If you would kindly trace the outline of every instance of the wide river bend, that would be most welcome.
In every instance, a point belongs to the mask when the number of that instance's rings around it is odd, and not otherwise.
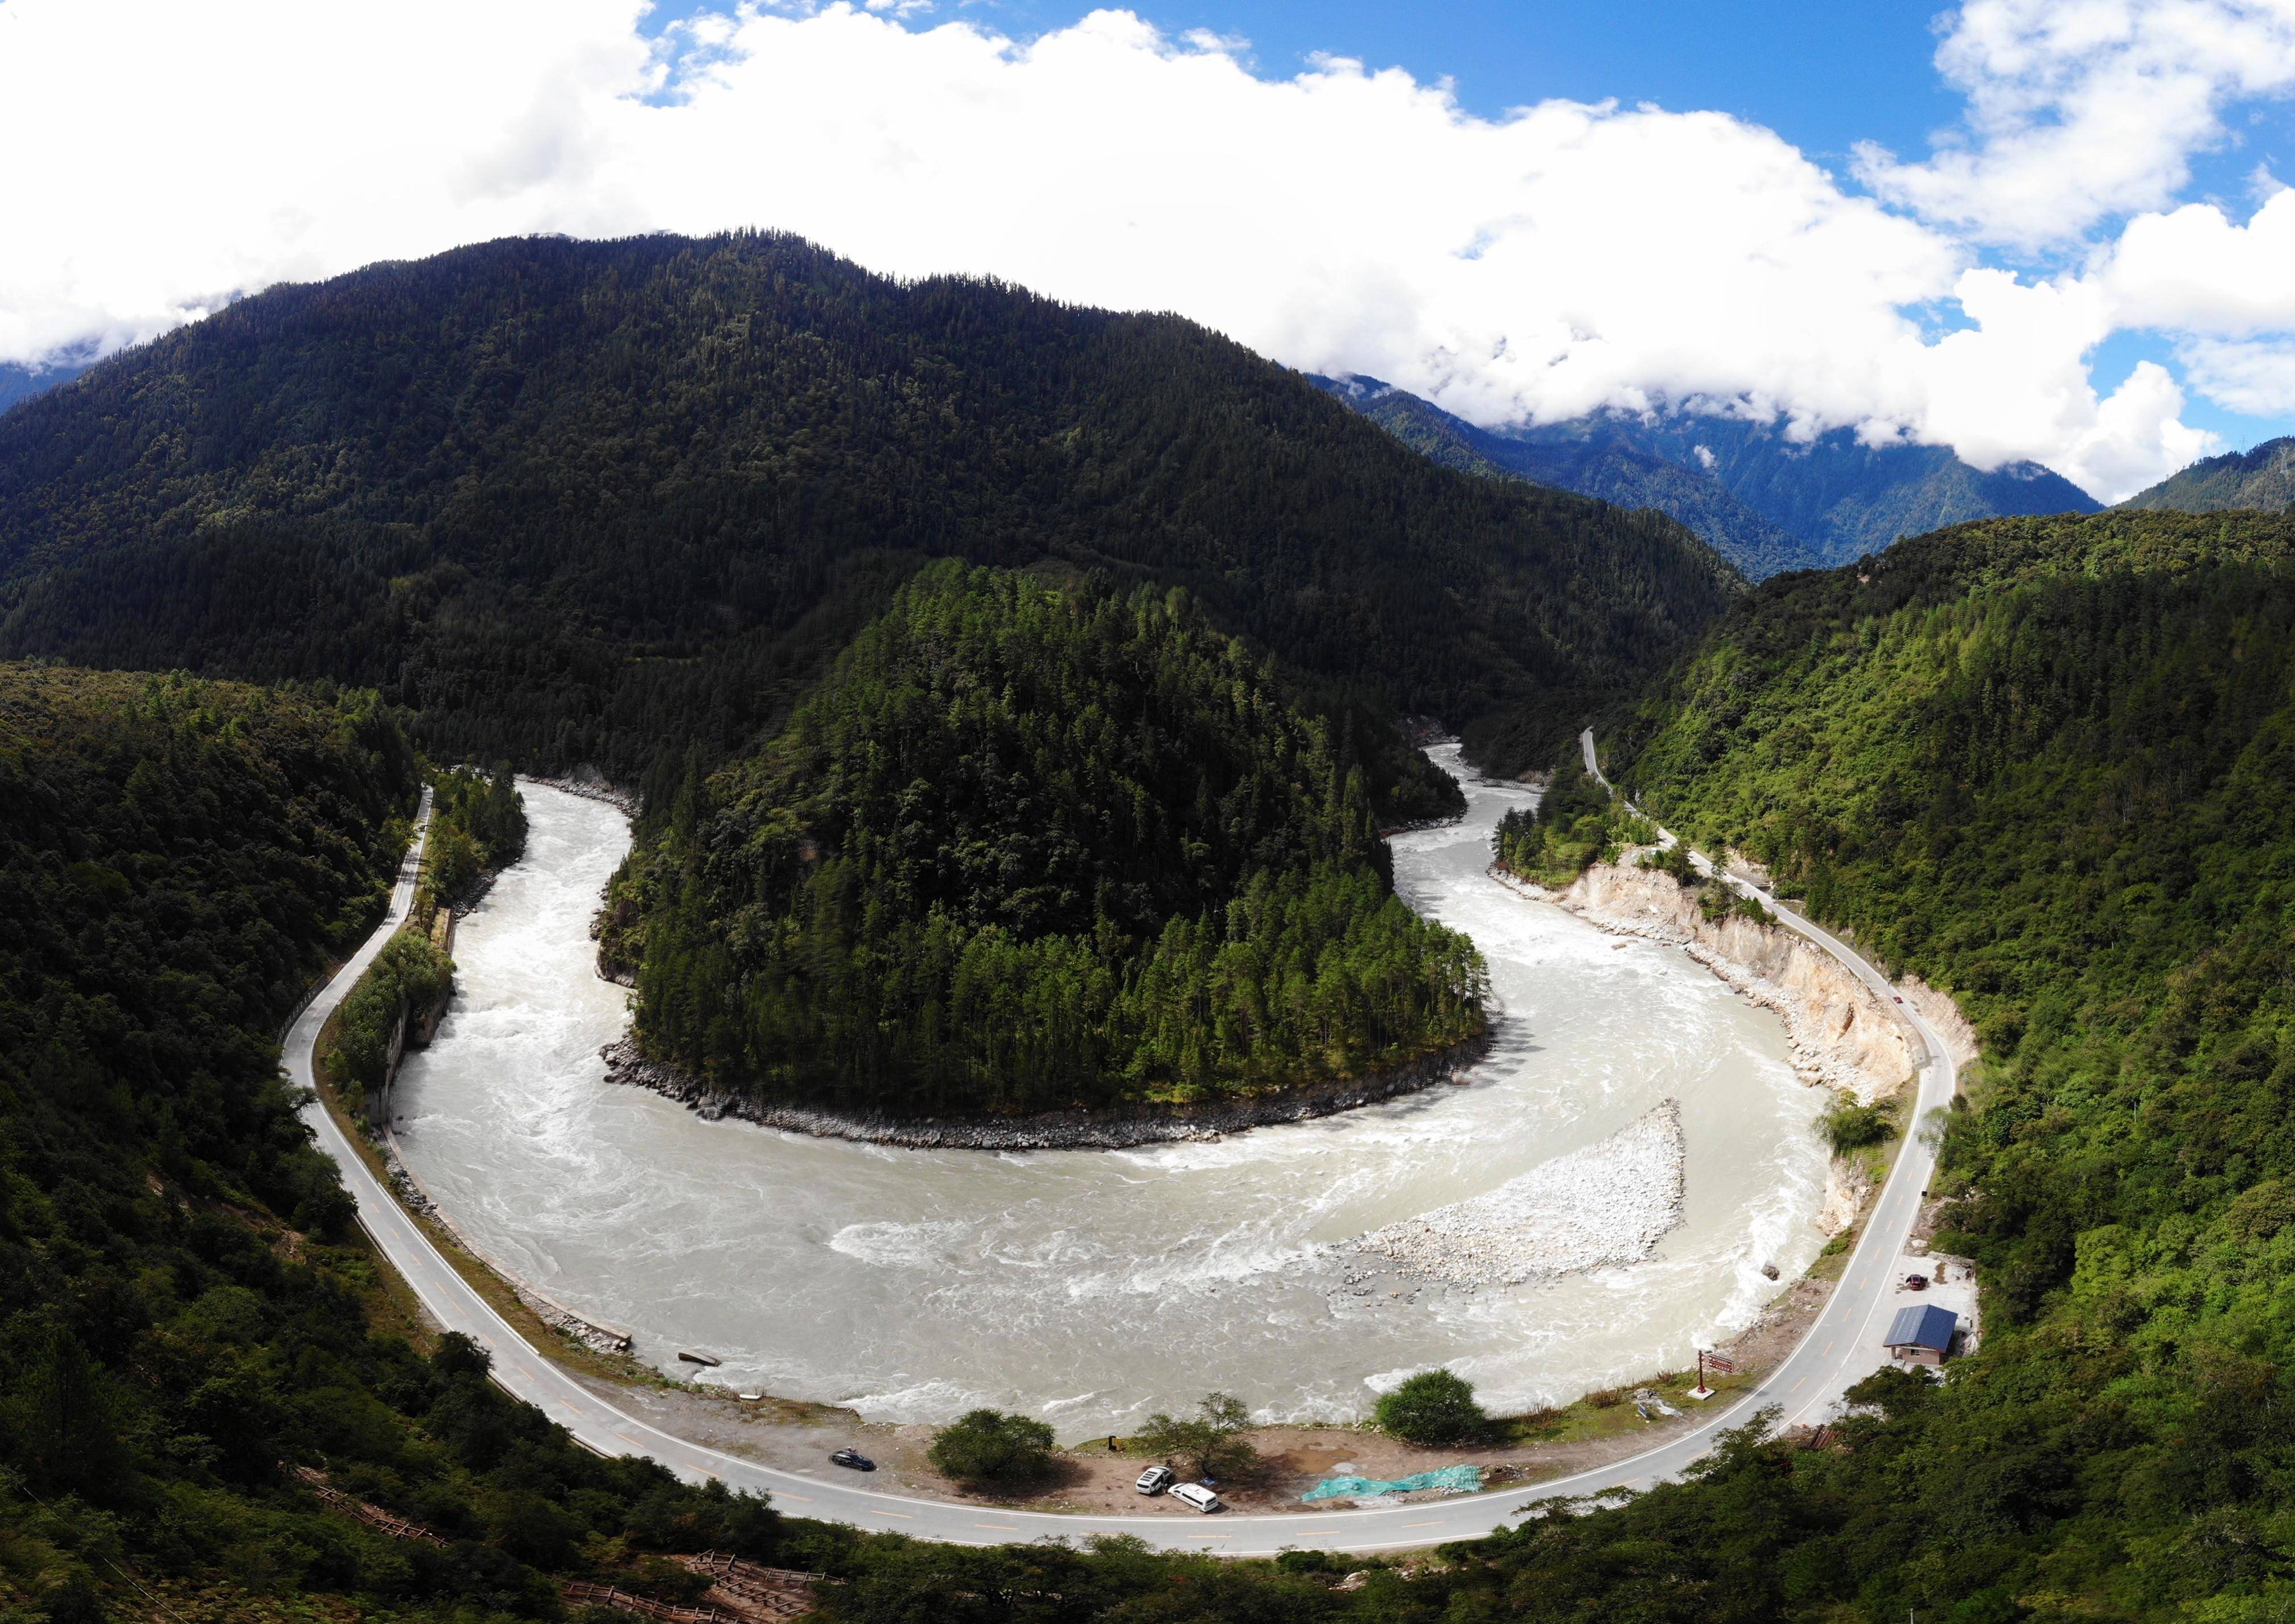
[[[851,1406],[870,1420],[940,1422],[982,1403],[1042,1416],[1066,1441],[1115,1430],[1216,1388],[1243,1396],[1263,1419],[1354,1419],[1401,1374],[1442,1363],[1469,1377],[1494,1409],[1523,1410],[1670,1367],[1751,1323],[1767,1300],[1815,1258],[1827,1159],[1813,1126],[1825,1100],[1790,1070],[1781,1026],[1675,949],[1615,939],[1488,876],[1490,830],[1528,790],[1467,779],[1467,817],[1394,840],[1396,885],[1412,906],[1471,934],[1488,959],[1501,1012],[1492,1050],[1466,1082],[1307,1122],[1121,1152],[924,1151],[860,1145],[703,1119],[649,1091],[605,1083],[597,1049],[623,1031],[628,994],[594,975],[587,922],[630,835],[612,806],[528,784],[529,850],[460,926],[456,999],[431,1048],[408,1057],[394,1100],[401,1151],[417,1176],[485,1250],[573,1308],[635,1332],[639,1356],[674,1372],[678,1348],[702,1348],[725,1361],[711,1378],[750,1391]],[[1346,1247],[1349,1238],[1503,1185],[1554,1157],[1602,1140],[1670,1098],[1679,1102],[1687,1151],[1685,1220],[1641,1263],[1515,1287],[1432,1284]],[[1453,746],[1436,758],[1465,779]]]

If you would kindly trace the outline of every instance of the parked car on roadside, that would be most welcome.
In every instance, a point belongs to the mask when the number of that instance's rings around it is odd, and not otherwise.
[[[1210,1514],[1225,1509],[1223,1502],[1213,1490],[1198,1483],[1180,1483],[1169,1489],[1170,1498],[1202,1514]]]
[[[876,1465],[872,1459],[849,1448],[843,1448],[833,1452],[830,1457],[832,1463],[857,1471],[872,1472],[876,1469]]]
[[[1157,1495],[1171,1488],[1176,1480],[1176,1474],[1168,1467],[1162,1465],[1153,1465],[1142,1472],[1136,1481],[1135,1488],[1139,1494],[1148,1496]]]

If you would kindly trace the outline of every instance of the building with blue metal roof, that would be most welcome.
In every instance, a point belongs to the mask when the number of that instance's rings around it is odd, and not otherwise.
[[[1948,1310],[1933,1304],[1907,1305],[1898,1311],[1883,1343],[1893,1356],[1915,1363],[1941,1365],[1948,1352],[1958,1324],[1956,1316]]]

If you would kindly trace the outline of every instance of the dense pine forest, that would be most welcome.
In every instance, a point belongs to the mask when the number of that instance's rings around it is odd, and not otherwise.
[[[1222,629],[1247,633],[1357,702],[1442,716],[1504,760],[1542,747],[1710,621],[1742,585],[1728,567],[1673,521],[1549,490],[1479,480],[1431,466],[1289,372],[1187,321],[1080,309],[981,280],[889,281],[788,236],[504,241],[265,293],[109,362],[0,417],[0,653],[268,680],[323,677],[374,687],[408,712],[432,756],[559,771],[584,762],[632,783],[658,765],[671,788],[694,741],[721,760],[783,719],[806,684],[922,561],[942,555],[1009,566],[1050,559],[1193,592]]]
[[[306,1618],[303,1597],[357,1597],[367,1617],[432,1620],[559,1616],[557,1573],[646,1577],[647,1553],[738,1544],[764,1555],[779,1536],[763,1504],[688,1489],[650,1462],[599,1460],[486,1382],[484,1351],[452,1337],[420,1351],[384,1296],[332,1163],[312,1147],[279,1073],[276,1033],[326,967],[381,919],[419,780],[414,753],[371,693],[283,693],[184,679],[92,673],[0,665],[0,1618],[78,1624],[104,1618]],[[440,1532],[445,1546],[388,1538],[325,1508],[290,1472],[300,1466]]]
[[[683,788],[657,845],[636,855],[616,887],[643,934],[637,1030],[645,1049],[767,1101],[804,1100],[919,1116],[1179,1102],[1353,1076],[1455,1045],[1480,1030],[1482,970],[1473,947],[1393,896],[1364,771],[1323,720],[1302,713],[1268,659],[1209,627],[1181,592],[1040,578],[945,562],[911,581],[764,752]],[[1416,798],[1437,805],[1459,793],[1446,777],[1416,757]]]
[[[1949,1248],[1981,1260],[1988,1318],[1986,1351],[1934,1394],[1907,1392],[1875,1446],[1846,1457],[1780,1457],[1762,1491],[1763,1517],[1800,1548],[1778,1571],[1777,1600],[1856,1599],[1964,1611],[1940,1616],[2270,1619],[2295,1605],[2295,1552],[2285,1521],[2295,1441],[2295,522],[2280,516],[2122,513],[2087,519],[1991,521],[1910,541],[1850,569],[1765,585],[1642,710],[1615,754],[1621,778],[1656,817],[1768,862],[1818,916],[1851,927],[1866,952],[1948,987],[1982,1030],[1987,1058],[1944,1144]]]

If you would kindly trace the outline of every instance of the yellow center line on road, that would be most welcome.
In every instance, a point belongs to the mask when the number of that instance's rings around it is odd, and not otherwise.
[[[1020,1531],[1016,1525],[992,1524],[984,1522],[976,1522],[973,1524],[976,1528],[989,1529],[1002,1531]]]
[[[1402,1525],[1406,1529],[1422,1528],[1440,1525],[1441,1519]]]
[[[915,1520],[911,1514],[882,1510],[876,1510],[874,1514],[882,1516],[904,1520]]]
[[[784,1490],[775,1489],[771,1491],[775,1499],[793,1500],[804,1503],[811,1503],[810,1498],[794,1495]]]

